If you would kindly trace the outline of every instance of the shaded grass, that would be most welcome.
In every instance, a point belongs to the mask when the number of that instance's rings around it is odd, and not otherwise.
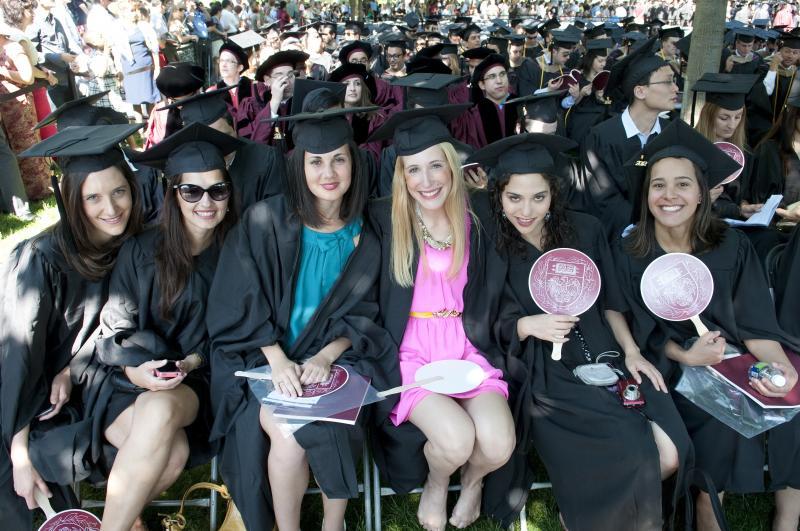
[[[26,239],[33,237],[44,229],[54,224],[59,218],[56,206],[55,199],[51,197],[40,201],[32,202],[30,208],[35,217],[32,221],[24,221],[11,214],[0,214],[0,262],[3,262],[17,244]]]

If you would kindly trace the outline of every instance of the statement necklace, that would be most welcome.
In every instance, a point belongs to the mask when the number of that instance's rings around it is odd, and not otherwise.
[[[437,240],[434,238],[425,224],[422,218],[419,204],[415,206],[417,221],[423,236],[424,241],[435,250],[442,251],[452,246],[452,234],[448,235],[444,241]]]

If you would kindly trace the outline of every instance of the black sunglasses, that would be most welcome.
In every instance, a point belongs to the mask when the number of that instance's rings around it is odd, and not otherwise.
[[[201,200],[205,193],[207,192],[212,200],[217,201],[222,201],[228,199],[231,194],[231,187],[228,181],[217,183],[207,188],[203,188],[197,185],[191,184],[186,184],[174,185],[173,188],[177,190],[184,201],[191,203],[195,203]]]

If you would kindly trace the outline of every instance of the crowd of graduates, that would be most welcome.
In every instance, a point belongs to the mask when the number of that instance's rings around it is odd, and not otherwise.
[[[347,501],[359,496],[356,470],[366,444],[385,484],[401,494],[423,486],[416,517],[423,529],[468,528],[481,514],[508,526],[527,500],[535,454],[545,466],[565,530],[721,529],[725,524],[720,507],[725,493],[775,492],[774,531],[796,530],[800,519],[800,420],[796,418],[748,439],[674,390],[686,366],[713,366],[732,354],[749,353],[786,376],[783,385],[751,378],[754,393],[783,398],[797,385],[800,187],[800,89],[794,84],[800,55],[800,32],[735,21],[727,22],[720,68],[687,87],[683,74],[693,49],[691,30],[640,17],[605,20],[422,18],[413,13],[382,23],[311,21],[301,26],[276,23],[228,36],[209,71],[190,60],[162,64],[152,81],[162,97],[141,124],[99,105],[103,92],[65,102],[39,123],[55,125],[58,132],[18,154],[24,160],[52,159],[61,172],[52,179],[61,221],[17,246],[4,265],[0,298],[0,514],[7,529],[30,529],[37,488],[62,509],[79,504],[71,487],[81,481],[105,486],[104,530],[145,529],[141,511],[187,469],[218,457],[221,475],[248,529],[297,530],[311,474],[321,489],[325,531],[343,530]],[[276,392],[296,398],[304,385],[326,381],[335,362],[368,379],[378,391],[414,382],[417,369],[440,360],[465,360],[479,366],[485,378],[473,390],[447,395],[416,387],[362,409],[355,425],[316,421],[290,431],[235,373],[269,366]],[[690,253],[705,264],[713,277],[713,297],[699,318],[709,331],[699,336],[691,321],[667,321],[648,310],[639,284],[648,265],[666,253]],[[560,247],[580,250],[597,265],[603,282],[598,300],[580,316],[548,314],[534,302],[529,287],[531,267],[543,254]],[[630,407],[616,389],[580,378],[580,367],[598,363],[639,386],[645,401]],[[775,194],[783,195],[774,217],[767,225],[743,225]],[[457,471],[458,502],[447,512],[447,488]],[[701,103],[680,113],[683,90],[700,96]],[[743,165],[714,144],[720,141],[741,149]]]

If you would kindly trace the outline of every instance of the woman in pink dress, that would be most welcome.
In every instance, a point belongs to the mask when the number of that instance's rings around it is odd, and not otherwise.
[[[427,463],[427,475],[417,514],[420,524],[427,530],[443,530],[448,522],[446,504],[450,476],[460,468],[461,492],[448,523],[462,529],[473,523],[480,514],[483,477],[507,463],[515,444],[515,428],[507,402],[506,361],[492,340],[491,323],[496,322],[505,268],[480,220],[488,215],[488,202],[483,192],[469,193],[445,122],[464,112],[466,105],[454,105],[395,113],[369,140],[393,140],[398,156],[393,182],[392,197],[374,203],[371,213],[382,233],[382,273],[379,302],[384,323],[398,345],[402,384],[412,383],[419,367],[441,360],[467,360],[482,367],[485,377],[479,387],[460,394],[445,395],[418,388],[403,392],[390,417],[396,433],[378,433],[385,456],[375,457],[392,487],[407,491],[414,479],[415,459],[423,454]],[[406,420],[425,436],[424,455],[415,445],[397,434],[408,430]],[[382,432],[392,432],[385,425]]]

